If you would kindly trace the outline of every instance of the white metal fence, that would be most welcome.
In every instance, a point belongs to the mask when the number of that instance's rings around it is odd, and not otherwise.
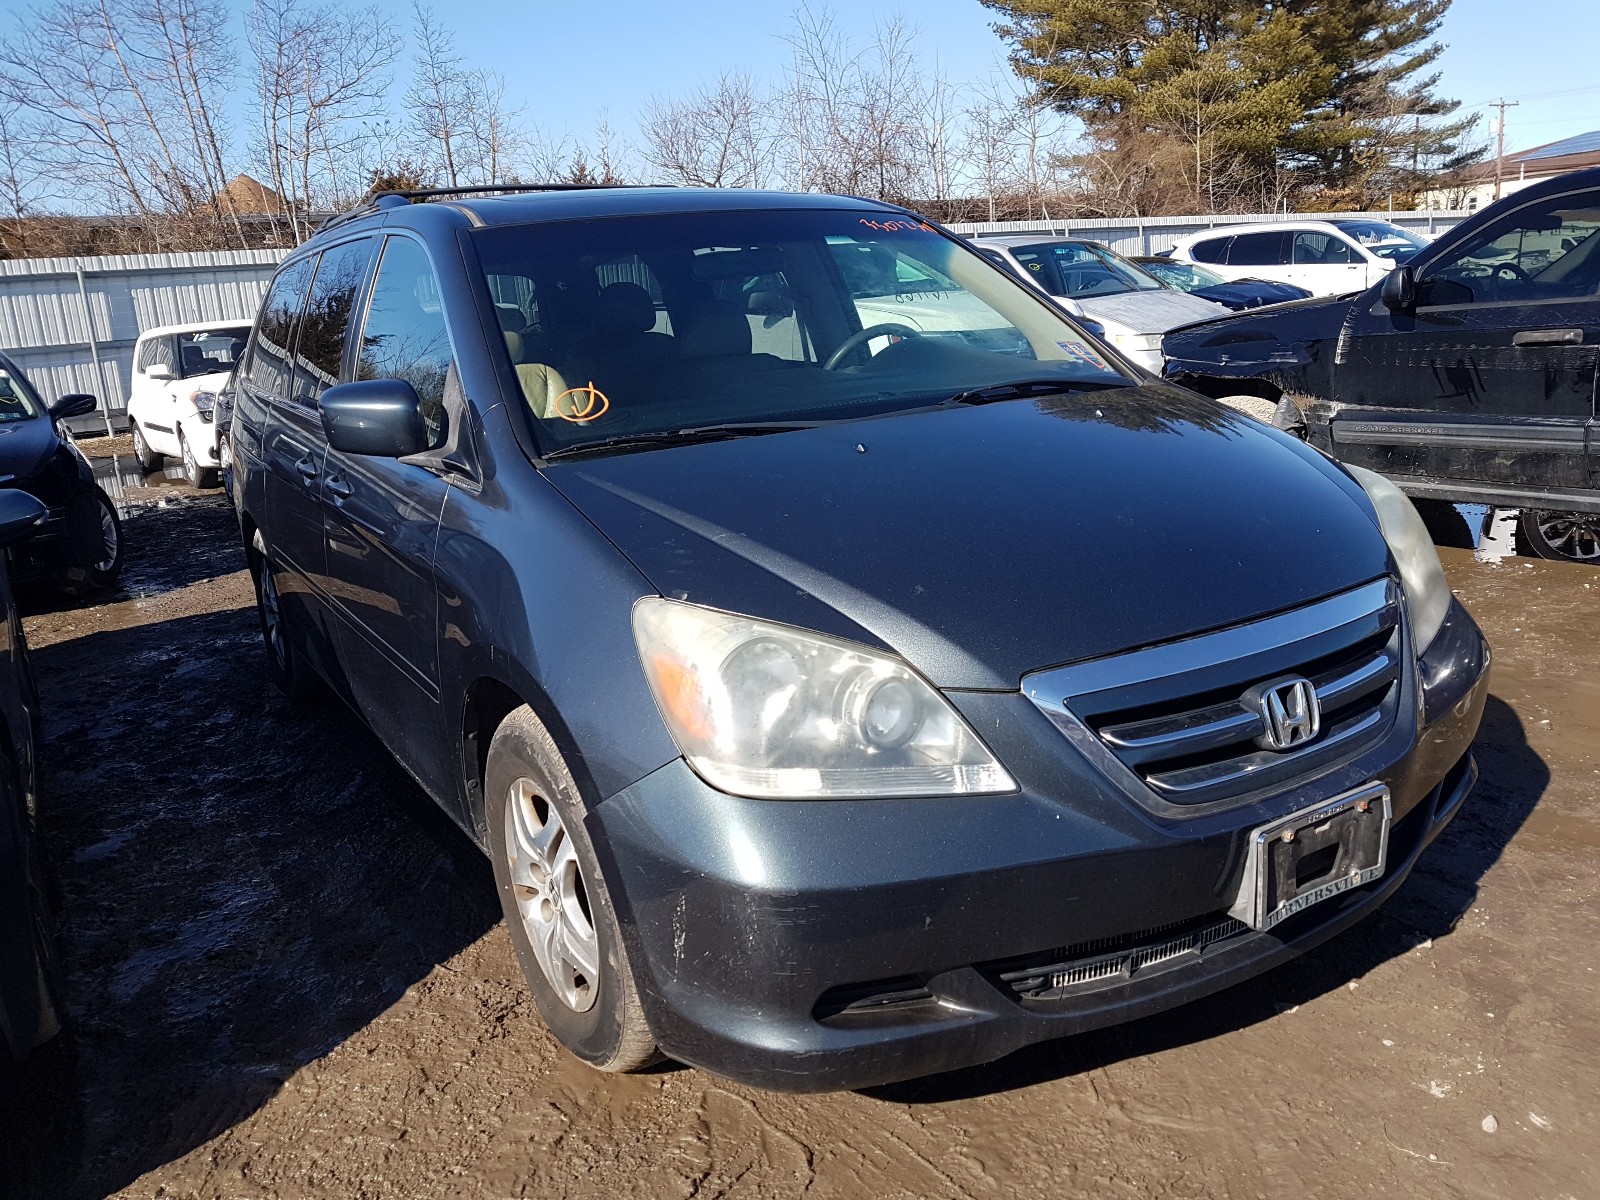
[[[1466,210],[1385,213],[1295,213],[1289,214],[1098,218],[1066,220],[1037,219],[1026,221],[953,223],[946,227],[960,234],[1038,233],[1049,236],[1071,236],[1100,242],[1125,255],[1153,255],[1172,248],[1182,237],[1220,226],[1287,220],[1380,219],[1432,238],[1468,217]]]
[[[252,319],[272,274],[286,249],[0,261],[0,349],[15,360],[49,401],[69,392],[90,392],[101,398],[101,414],[72,422],[80,430],[104,429],[106,421],[123,428],[135,341],[142,331],[162,324]],[[1125,254],[1153,254],[1172,247],[1182,236],[1216,226],[1274,219],[1374,218],[1377,213],[1270,216],[1197,216],[957,223],[949,227],[961,234],[1032,232],[1097,240]],[[1386,213],[1384,219],[1432,237],[1468,216],[1463,211]]]
[[[101,398],[101,414],[72,421],[79,430],[103,429],[108,420],[120,429],[129,391],[133,347],[140,333],[156,326],[186,322],[252,320],[269,280],[286,249],[0,261],[0,348],[23,369],[48,402],[70,392],[89,392]]]

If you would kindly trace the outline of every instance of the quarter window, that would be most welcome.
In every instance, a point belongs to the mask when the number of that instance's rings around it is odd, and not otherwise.
[[[1229,245],[1233,240],[1230,236],[1199,241],[1190,247],[1189,254],[1195,261],[1220,264],[1226,262]]]
[[[312,259],[299,260],[282,269],[270,288],[257,323],[249,359],[248,378],[251,386],[278,398],[288,399],[291,374],[290,356],[296,326],[302,309],[311,272]]]
[[[390,237],[385,245],[362,332],[356,375],[361,380],[390,378],[408,381],[417,393],[428,428],[430,449],[442,446],[448,436],[444,399],[446,380],[455,362],[437,278],[422,246],[406,237]]]
[[[1293,262],[1297,265],[1350,265],[1361,261],[1355,248],[1342,239],[1326,232],[1309,230],[1296,232],[1293,236]]]
[[[365,278],[373,247],[372,238],[363,238],[333,247],[322,254],[312,282],[296,353],[295,399],[312,405],[327,388],[339,382],[347,332],[357,295]]]

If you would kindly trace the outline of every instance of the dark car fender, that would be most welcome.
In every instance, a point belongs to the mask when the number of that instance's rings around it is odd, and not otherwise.
[[[484,802],[475,784],[494,724],[517,704],[529,704],[560,747],[587,804],[593,806],[679,756],[658,712],[632,637],[632,607],[637,598],[659,594],[618,549],[542,475],[530,469],[496,471],[493,453],[521,454],[501,405],[483,415],[485,436],[480,490],[468,500],[457,487],[451,490],[440,525],[434,561],[440,596],[439,639],[441,694],[445,719],[458,721],[463,765],[461,811],[480,838],[484,832]],[[596,700],[594,679],[613,681],[602,703]]]
[[[1248,311],[1173,330],[1163,339],[1164,377],[1213,398],[1245,392],[1275,400],[1286,395],[1303,400],[1331,399],[1340,335],[1355,307],[1349,295],[1317,298]]]

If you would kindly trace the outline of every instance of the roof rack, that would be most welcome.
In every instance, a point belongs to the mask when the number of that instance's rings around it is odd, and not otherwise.
[[[351,208],[324,221],[318,228],[319,232],[372,212],[435,197],[499,193],[584,191],[656,186],[660,185],[555,182],[473,185],[410,189],[389,189],[370,194]]]

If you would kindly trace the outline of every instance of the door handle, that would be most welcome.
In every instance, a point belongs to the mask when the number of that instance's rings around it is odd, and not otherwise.
[[[329,476],[324,485],[325,490],[339,501],[347,500],[353,493],[353,487],[340,475]]]
[[[294,465],[296,470],[308,485],[319,477],[320,471],[313,458],[309,454],[296,461]]]
[[[1583,344],[1584,332],[1580,327],[1567,329],[1545,329],[1525,330],[1514,333],[1512,340],[1513,346],[1549,345],[1574,345]]]

